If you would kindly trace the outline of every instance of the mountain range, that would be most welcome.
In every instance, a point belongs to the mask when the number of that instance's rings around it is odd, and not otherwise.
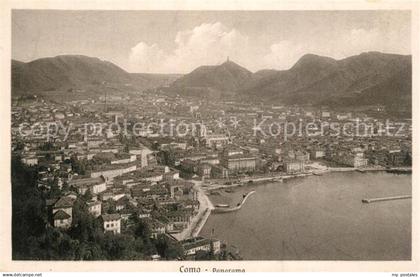
[[[310,54],[305,55],[298,60],[295,65],[288,70],[263,70],[253,73],[230,61],[224,63],[220,65],[200,67],[188,74],[178,79],[171,85],[170,90],[190,95],[199,93],[201,97],[213,97],[224,92],[242,99],[252,99],[281,102],[287,104],[345,105],[372,105],[379,104],[394,108],[411,108],[411,56],[405,55],[386,54],[377,52],[369,52],[339,60]]]
[[[172,83],[169,90],[182,94],[204,96],[220,97],[222,95],[234,95],[239,91],[240,91],[244,83],[252,77],[253,73],[241,66],[231,61],[227,61],[222,64],[217,66],[201,66],[194,70],[190,73],[181,77]]]
[[[144,89],[167,85],[180,76],[176,74],[153,74],[129,73],[114,64],[110,62],[101,60],[97,58],[79,55],[61,55],[59,56],[39,59],[26,63],[15,60],[12,60],[12,90],[15,92],[30,92],[56,90],[63,90],[71,88],[82,88],[86,86],[103,84],[133,86],[137,88]]]
[[[253,73],[245,68],[229,60],[219,65],[200,66],[190,73],[184,75],[168,74],[153,74],[129,73],[112,63],[91,57],[75,55],[65,55],[49,58],[44,58],[25,63],[12,60],[12,90],[27,92],[38,91],[59,90],[107,83],[144,89],[161,87],[165,87],[165,91],[182,95],[214,99],[219,99],[224,97],[251,100],[265,101],[288,104],[332,105],[336,106],[369,105],[381,104],[393,109],[411,109],[411,84],[412,80],[411,55],[404,55],[388,54],[377,52],[368,52],[338,60],[327,57],[310,54],[304,55],[289,70],[275,70],[265,69]]]

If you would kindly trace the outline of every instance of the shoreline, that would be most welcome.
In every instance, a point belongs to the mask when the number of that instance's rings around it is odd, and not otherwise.
[[[347,205],[341,205],[341,197],[359,210],[360,201],[367,197],[386,197],[404,195],[409,194],[411,183],[411,175],[406,175],[388,174],[383,171],[364,174],[358,172],[352,173],[340,172],[332,174],[327,174],[321,178],[314,177],[308,178],[290,179],[290,182],[280,183],[270,183],[252,187],[252,185],[245,187],[240,187],[233,189],[233,192],[225,193],[221,192],[222,197],[216,196],[209,196],[215,203],[222,202],[229,203],[228,197],[233,199],[230,203],[237,203],[236,199],[248,190],[257,190],[260,195],[254,199],[251,199],[243,211],[238,211],[233,214],[213,214],[203,229],[203,236],[209,236],[215,228],[214,234],[220,239],[237,246],[245,260],[250,254],[249,248],[259,247],[259,242],[263,237],[253,240],[252,246],[248,247],[247,242],[247,236],[253,231],[260,233],[262,229],[260,224],[255,227],[252,218],[260,215],[264,217],[264,212],[272,206],[276,205],[277,200],[281,208],[277,209],[275,213],[269,215],[275,217],[282,218],[288,222],[293,222],[294,217],[290,217],[288,213],[282,213],[283,210],[291,211],[290,206],[293,202],[294,207],[299,207],[300,203],[295,200],[311,199],[311,194],[305,195],[308,190],[312,193],[322,191],[318,188],[325,188],[337,200],[331,201],[333,205],[347,209]],[[315,200],[314,203],[318,203],[317,210],[324,211],[326,216],[331,211],[329,208],[325,209],[325,203],[321,200]],[[357,187],[357,198],[353,194],[351,186],[342,186],[341,180],[347,184],[351,184],[355,180],[359,180]],[[374,192],[366,193],[366,185],[372,183],[366,183],[361,180],[375,180],[374,187]],[[273,226],[268,233],[276,234],[276,228],[281,228],[282,222],[271,225]],[[410,183],[410,185],[404,186],[402,190],[393,184],[401,179],[404,184]],[[308,204],[304,204],[303,214],[310,215],[311,208]],[[245,235],[241,235],[240,240],[234,237],[239,232],[246,227]],[[360,211],[366,215],[376,217],[367,208]],[[348,220],[345,213],[342,218],[335,218],[337,223]],[[282,201],[278,201],[276,194],[284,191]],[[287,231],[292,237],[295,232],[292,227]],[[283,244],[273,242],[277,249],[281,248]],[[286,255],[293,255],[293,251],[289,251],[286,247]],[[388,186],[385,187],[386,193],[382,192],[383,182]],[[286,192],[292,191],[292,198],[288,197]],[[304,220],[300,220],[300,226],[304,227]],[[305,231],[299,229],[299,234],[305,233]],[[269,217],[263,222],[271,222]],[[393,216],[393,209],[388,210]],[[379,211],[383,211],[382,207],[378,207]],[[266,204],[268,199],[270,199],[270,204]],[[310,232],[306,232],[311,236],[314,235]],[[293,214],[300,215],[300,211]],[[318,222],[313,221],[312,224],[318,224]],[[260,209],[261,205],[266,208]],[[327,227],[325,232],[329,232]],[[329,239],[326,235],[324,239]],[[299,259],[295,255],[294,259]],[[304,252],[303,247],[300,251]],[[346,191],[343,194],[341,190]],[[357,231],[357,225],[354,225]],[[269,253],[275,253],[275,250]],[[400,205],[407,206],[403,203]],[[398,200],[404,202],[406,200]],[[258,212],[254,211],[258,208]],[[248,215],[252,215],[251,219]]]
[[[174,234],[174,237],[179,240],[183,240],[192,237],[197,237],[206,223],[212,212],[217,210],[211,200],[206,193],[206,192],[228,188],[239,187],[250,184],[251,185],[256,184],[278,182],[282,182],[286,179],[311,176],[321,176],[325,174],[337,172],[351,172],[356,171],[362,174],[366,172],[374,172],[385,171],[383,172],[393,171],[411,174],[412,167],[391,168],[377,167],[364,168],[344,167],[328,167],[324,169],[313,170],[296,174],[291,174],[285,175],[285,174],[269,176],[261,176],[249,177],[237,180],[237,182],[230,185],[218,185],[210,187],[203,187],[204,183],[203,181],[196,181],[192,180],[197,191],[198,197],[197,197],[200,204],[199,212],[194,217],[188,227],[178,234]],[[209,181],[219,181],[215,180],[209,179]]]
[[[413,168],[409,167],[393,167],[389,168],[381,167],[368,167],[364,168],[346,167],[327,167],[324,169],[315,169],[295,174],[278,174],[270,176],[256,176],[246,177],[241,179],[239,178],[233,181],[235,183],[228,185],[222,184],[214,185],[205,188],[206,191],[218,190],[219,189],[241,186],[248,184],[263,182],[275,182],[279,181],[281,182],[286,179],[301,177],[314,176],[312,175],[321,176],[326,173],[339,172],[351,172],[356,171],[361,173],[370,172],[375,172],[382,171],[392,173],[411,174]],[[216,182],[221,181],[226,182],[226,180],[222,179],[207,179],[211,182]]]
[[[197,185],[198,187],[198,191],[197,189],[198,194],[198,198],[200,199],[201,198],[205,204],[206,209],[205,209],[204,213],[200,219],[199,217],[199,219],[192,231],[192,237],[194,237],[198,236],[208,219],[212,212],[215,208],[214,205],[201,186],[203,182],[199,182],[201,183]],[[202,203],[200,200],[200,206],[201,208]]]
[[[197,191],[197,199],[200,203],[200,207],[198,212],[193,218],[187,228],[185,228],[182,232],[172,235],[179,241],[198,236],[208,219],[211,213],[215,208],[213,204],[206,194],[202,187],[202,181],[191,181],[194,183],[194,187]]]

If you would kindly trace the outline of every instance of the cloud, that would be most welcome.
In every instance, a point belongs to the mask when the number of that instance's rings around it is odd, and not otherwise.
[[[406,54],[411,52],[410,38],[406,34],[402,33],[395,29],[389,30],[382,30],[378,28],[367,29],[359,28],[353,28],[349,34],[345,35],[341,41],[342,45],[346,46],[343,52],[343,56],[348,57],[346,56],[356,55],[362,52],[373,51],[377,51],[389,53],[402,54]],[[400,41],[406,41],[407,43],[403,46]]]
[[[301,41],[281,39],[265,46],[258,38],[251,38],[234,28],[229,29],[220,22],[205,23],[188,30],[179,31],[174,38],[174,51],[164,51],[159,45],[140,42],[131,49],[129,57],[129,67],[131,72],[187,73],[202,65],[213,65],[222,63],[227,57],[252,71],[263,69],[287,69],[293,66],[303,55],[310,53],[339,59],[369,51],[379,51],[393,53],[405,53],[410,51],[408,42],[408,49],[401,49],[401,41],[406,41],[406,35],[394,30],[383,30],[376,28],[369,29],[357,28],[351,29],[334,38],[324,38]]]
[[[350,48],[352,52],[359,52],[368,51],[372,50],[373,47],[377,48],[378,44],[379,46],[379,41],[381,38],[379,30],[375,29],[365,30],[367,29],[357,28],[358,29],[353,29],[351,30],[347,40],[344,41]]]
[[[342,59],[353,55],[357,55],[363,52],[374,51],[378,51],[388,53],[405,54],[410,53],[410,43],[404,50],[401,46],[400,41],[407,41],[406,35],[394,30],[390,31],[386,31],[375,28],[370,29],[358,28],[354,28],[347,32],[343,32],[341,36],[329,40],[328,43],[317,43],[313,41],[306,41],[302,43],[288,40],[284,40],[271,45],[268,54],[264,55],[263,62],[259,65],[264,68],[287,69],[291,67],[304,55],[309,53],[338,59]]]
[[[270,52],[263,57],[262,62],[263,60],[262,68],[285,69],[287,69],[294,65],[299,58],[308,53],[303,46],[303,45],[292,42],[293,41],[283,40],[270,46]]]
[[[155,44],[149,45],[143,42],[141,42],[134,46],[131,50],[129,60],[130,58],[130,64],[131,70],[136,70],[136,65],[141,65],[142,72],[153,72],[155,69],[158,62],[165,59],[165,55],[161,49]]]
[[[131,49],[129,59],[131,71],[138,72],[145,72],[186,73],[201,65],[208,64],[217,64],[223,62],[228,55],[234,60],[240,61],[246,56],[249,42],[248,37],[242,34],[236,29],[229,29],[219,22],[214,23],[208,23],[199,25],[192,29],[178,32],[174,41],[176,46],[173,52],[169,53],[162,50],[155,44],[148,45],[144,42],[140,42]]]

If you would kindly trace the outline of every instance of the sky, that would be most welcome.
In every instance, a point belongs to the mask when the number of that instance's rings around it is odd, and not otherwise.
[[[68,54],[74,54],[91,56],[112,62],[130,72],[159,73],[187,73],[202,65],[213,65],[223,63],[228,58],[254,72],[263,69],[288,69],[304,54],[310,53],[339,59],[369,51],[403,54],[411,54],[411,20],[409,11],[234,11],[74,11],[52,10],[13,10],[12,15],[12,58],[26,62],[40,58]]]

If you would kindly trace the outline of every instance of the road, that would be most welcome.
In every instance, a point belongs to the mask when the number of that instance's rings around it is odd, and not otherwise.
[[[197,200],[201,203],[197,214],[192,219],[190,223],[187,228],[186,228],[181,232],[172,236],[179,240],[183,240],[192,237],[197,237],[200,232],[214,208],[213,204],[205,193],[202,187],[202,181],[198,181],[192,180],[194,184],[194,188],[197,192]]]

